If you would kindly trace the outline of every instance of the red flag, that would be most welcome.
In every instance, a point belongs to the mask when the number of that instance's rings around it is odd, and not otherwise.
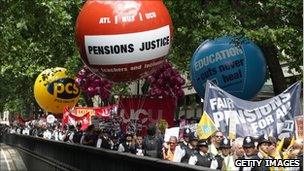
[[[87,128],[90,124],[90,114],[88,113],[83,116],[81,121],[82,125],[81,130],[83,130],[87,129]]]
[[[77,122],[81,122],[82,125],[81,130],[84,130],[89,126],[90,122],[90,115],[91,114],[87,113],[84,115],[79,117],[79,116],[74,115],[70,113],[67,117],[69,119],[67,119],[69,124],[77,125],[76,124]]]
[[[69,118],[68,117],[70,114],[69,108],[67,107],[65,107],[63,112],[62,119],[62,129],[63,129],[65,125],[69,122]]]

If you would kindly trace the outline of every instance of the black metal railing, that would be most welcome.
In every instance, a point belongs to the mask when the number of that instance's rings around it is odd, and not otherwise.
[[[93,170],[116,171],[188,171],[211,170],[207,168],[172,162],[148,157],[144,156],[140,156],[108,150],[69,143],[47,140],[40,138],[14,134],[4,134],[3,139],[4,143],[15,147],[21,151],[23,159],[29,170]],[[33,161],[26,161],[31,159]],[[33,156],[35,157],[28,157]]]

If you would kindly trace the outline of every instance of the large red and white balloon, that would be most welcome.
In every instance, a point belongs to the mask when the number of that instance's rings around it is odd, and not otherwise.
[[[129,81],[144,77],[148,75],[157,67],[162,64],[169,51],[171,45],[173,33],[173,25],[169,14],[162,0],[144,1],[109,1],[91,0],[86,2],[78,16],[76,23],[76,36],[77,42],[83,61],[90,67],[103,73],[111,80],[117,82]]]

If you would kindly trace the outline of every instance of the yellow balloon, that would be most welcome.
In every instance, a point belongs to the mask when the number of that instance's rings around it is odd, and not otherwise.
[[[68,106],[69,107],[74,107],[79,99],[79,95],[80,91],[79,87],[75,84],[75,80],[71,78],[67,77],[66,72],[68,71],[64,68],[56,67],[57,68],[48,69],[44,70],[37,78],[34,85],[34,95],[37,102],[41,108],[49,112],[57,114],[63,112],[64,107]]]

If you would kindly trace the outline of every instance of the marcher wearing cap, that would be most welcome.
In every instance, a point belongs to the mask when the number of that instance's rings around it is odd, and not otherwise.
[[[189,135],[189,142],[187,146],[179,145],[176,147],[175,152],[174,158],[173,161],[177,162],[188,163],[189,159],[196,150],[197,142],[198,142],[198,138],[195,132],[191,132]]]
[[[232,145],[231,144],[231,140],[227,138],[223,138],[220,143],[219,148],[220,152],[219,153],[216,157],[218,161],[222,161],[222,167],[219,169],[230,170],[238,170],[238,169],[234,164],[235,158],[233,154],[232,153],[231,149]],[[221,157],[222,159],[222,160],[220,159]]]
[[[218,169],[218,162],[215,158],[211,153],[208,153],[208,148],[209,144],[208,140],[200,139],[202,140],[199,140],[197,145],[198,147],[198,152],[192,155],[189,159],[189,160],[188,164],[193,165],[201,166],[213,169]]]

